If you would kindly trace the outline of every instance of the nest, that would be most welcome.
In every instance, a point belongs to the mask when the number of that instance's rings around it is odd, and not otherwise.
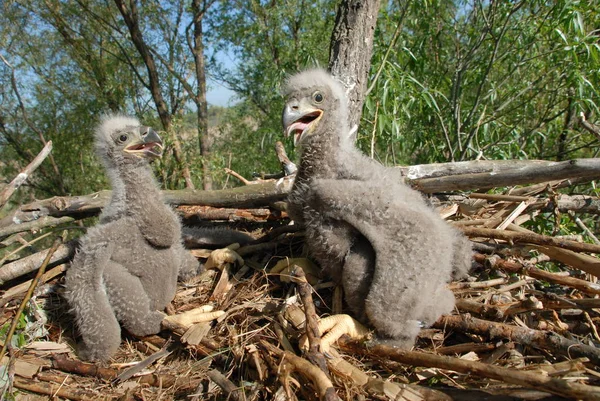
[[[18,399],[35,399],[35,394],[73,400],[102,399],[137,400],[181,399],[250,400],[329,400],[344,399],[419,400],[600,399],[600,303],[597,277],[600,273],[600,246],[591,231],[578,216],[582,213],[597,213],[599,199],[581,195],[560,195],[555,191],[574,182],[561,180],[506,190],[503,194],[478,193],[431,197],[440,214],[470,237],[476,250],[469,279],[449,284],[458,299],[453,315],[441,317],[432,327],[422,329],[413,350],[403,350],[378,342],[359,330],[352,331],[353,320],[340,320],[332,331],[347,333],[325,344],[318,323],[346,311],[341,290],[304,257],[303,232],[291,224],[278,202],[286,195],[280,184],[249,207],[232,203],[219,208],[201,203],[177,208],[188,224],[226,224],[251,230],[256,242],[225,251],[225,256],[235,251],[244,261],[236,264],[232,258],[215,259],[215,252],[188,241],[194,255],[202,260],[213,258],[212,267],[179,288],[162,330],[158,335],[137,339],[125,333],[121,348],[109,364],[81,363],[72,348],[78,338],[61,291],[61,280],[76,245],[57,240],[51,248],[32,252],[56,233],[48,228],[95,215],[109,195],[69,198],[55,198],[20,207],[0,229],[4,247],[22,241],[20,249],[5,256],[0,271],[3,334],[10,334],[3,363],[4,395],[14,392]],[[524,223],[542,215],[550,228],[559,226],[562,218],[572,219],[581,230],[576,236],[545,235],[523,228]],[[33,210],[47,216],[16,225],[15,215],[22,219]],[[34,229],[38,236],[27,241],[21,233]],[[170,202],[179,195],[170,192],[165,194]],[[246,186],[244,191],[267,183]],[[199,322],[198,315],[209,317]]]

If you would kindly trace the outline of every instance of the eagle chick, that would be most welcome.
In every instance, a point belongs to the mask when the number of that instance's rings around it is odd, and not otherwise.
[[[288,199],[288,212],[293,219],[304,226],[306,231],[306,243],[310,252],[332,278],[343,286],[346,302],[358,319],[369,322],[382,337],[393,339],[395,344],[410,348],[421,326],[430,325],[441,315],[449,313],[454,308],[454,295],[445,285],[449,280],[465,275],[471,264],[471,246],[469,241],[446,223],[428,205],[420,193],[403,184],[403,179],[397,170],[385,167],[364,155],[356,148],[349,135],[347,101],[343,88],[325,70],[315,69],[296,74],[287,81],[284,90],[286,101],[283,113],[283,124],[286,135],[293,135],[295,145],[301,147],[301,160],[294,184]]]
[[[100,217],[99,224],[90,228],[81,241],[81,245],[66,275],[65,284],[65,296],[71,307],[83,342],[78,355],[84,360],[108,360],[120,346],[121,335],[119,322],[134,335],[143,336],[159,332],[164,315],[162,311],[175,295],[178,275],[191,275],[198,271],[199,263],[182,245],[180,221],[178,217],[164,202],[149,165],[149,160],[160,157],[163,149],[161,138],[150,127],[142,126],[136,118],[117,115],[109,115],[104,117],[95,131],[95,144],[97,153],[106,168],[113,190],[112,198]]]

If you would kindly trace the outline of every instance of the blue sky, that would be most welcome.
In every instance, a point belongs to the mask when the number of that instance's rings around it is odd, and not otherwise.
[[[235,92],[231,91],[219,83],[209,78],[207,84],[208,88],[207,93],[207,100],[209,105],[224,106],[232,106],[235,102],[234,95],[235,97]]]

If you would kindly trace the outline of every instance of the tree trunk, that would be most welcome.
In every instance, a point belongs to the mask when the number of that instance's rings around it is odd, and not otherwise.
[[[380,4],[380,0],[342,0],[338,9],[330,44],[329,67],[332,74],[344,84],[349,100],[349,107],[350,127],[359,124],[361,115],[371,62],[374,34]]]
[[[171,117],[166,103],[162,95],[160,81],[157,68],[153,57],[143,37],[139,24],[139,17],[136,0],[129,1],[129,8],[125,5],[124,0],[114,0],[130,32],[131,39],[143,60],[147,69],[149,81],[148,88],[150,91],[162,124],[165,131],[173,134],[174,155],[178,165],[182,168],[182,172],[188,189],[194,189],[194,185],[192,181],[190,171],[184,159],[181,145],[177,136],[171,129]]]
[[[202,21],[205,9],[201,7],[201,0],[192,0],[192,10],[194,14],[194,35],[192,54],[193,52],[196,73],[197,85],[197,90],[195,98],[195,102],[197,107],[198,135],[200,152],[202,159],[203,181],[203,186],[204,190],[212,190],[212,179],[210,171],[210,151],[211,143],[208,128],[208,118],[206,94],[206,82],[203,40],[203,30]]]

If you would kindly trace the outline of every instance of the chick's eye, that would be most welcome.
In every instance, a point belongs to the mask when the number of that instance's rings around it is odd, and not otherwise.
[[[324,98],[322,94],[320,92],[316,92],[313,94],[313,98],[316,103],[320,103],[322,102]]]
[[[120,135],[118,139],[120,143],[124,143],[126,140],[127,142],[128,136],[124,134],[122,135]]]

